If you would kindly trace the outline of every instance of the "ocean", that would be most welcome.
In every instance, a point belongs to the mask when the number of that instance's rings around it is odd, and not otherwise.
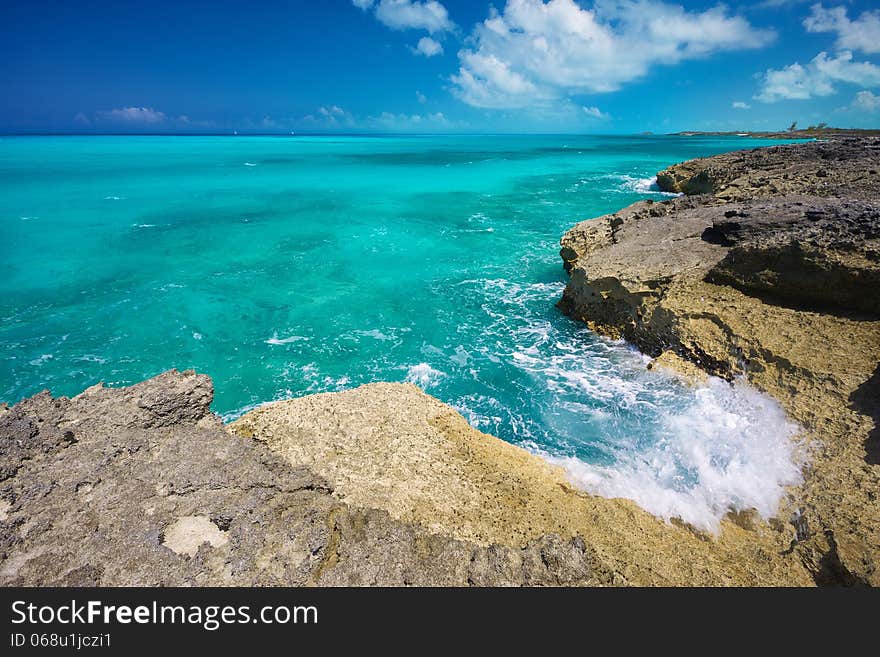
[[[72,395],[102,380],[111,386],[129,385],[173,367],[208,373],[216,384],[215,411],[229,420],[266,401],[354,387],[372,381],[410,381],[459,410],[473,426],[565,466],[573,482],[596,494],[631,498],[662,518],[678,517],[714,532],[727,509],[755,508],[771,516],[786,486],[799,480],[799,457],[792,438],[797,431],[774,401],[740,382],[732,386],[718,379],[696,389],[646,367],[647,359],[626,344],[598,337],[554,308],[567,280],[558,253],[560,236],[576,222],[614,211],[638,199],[665,199],[652,182],[656,171],[674,162],[772,142],[737,137],[567,136],[0,136],[0,273],[5,284],[0,300],[0,400],[12,403],[48,387],[55,395]]]

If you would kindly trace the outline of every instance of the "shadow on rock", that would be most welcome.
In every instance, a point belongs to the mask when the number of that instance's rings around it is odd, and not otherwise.
[[[869,433],[865,441],[866,461],[872,465],[880,465],[880,363],[878,365],[871,377],[855,390],[850,397],[851,406],[859,412],[871,417],[874,422],[874,427]]]

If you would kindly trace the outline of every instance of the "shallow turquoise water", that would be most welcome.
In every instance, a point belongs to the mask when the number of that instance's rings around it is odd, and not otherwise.
[[[752,391],[716,382],[696,392],[663,375],[646,371],[644,358],[624,345],[598,338],[554,309],[566,279],[558,255],[558,237],[576,221],[616,210],[640,198],[664,198],[649,188],[655,171],[677,161],[762,143],[742,138],[544,136],[438,137],[0,137],[0,272],[5,283],[0,305],[0,398],[12,402],[45,388],[69,396],[101,380],[113,385],[130,384],[174,366],[210,373],[216,385],[215,410],[229,417],[266,400],[347,388],[371,381],[412,381],[462,411],[474,426],[564,462],[575,480],[602,494],[631,496],[662,516],[680,515],[710,527],[727,506],[772,504],[793,474],[788,425],[775,405]]]

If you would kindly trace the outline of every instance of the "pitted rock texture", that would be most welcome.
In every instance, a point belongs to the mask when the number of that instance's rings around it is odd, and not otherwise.
[[[0,585],[15,585],[481,585],[808,585],[814,581],[801,560],[788,551],[798,527],[785,521],[769,526],[728,519],[717,541],[684,526],[664,523],[626,500],[599,499],[570,488],[561,472],[532,454],[471,428],[458,413],[409,384],[373,384],[343,393],[317,395],[269,405],[242,417],[230,432],[209,409],[213,391],[209,377],[174,370],[129,388],[114,389],[97,386],[70,400],[42,393],[17,404],[0,417]]]
[[[672,166],[658,173],[657,182],[662,190],[689,194],[711,194],[720,202],[752,199],[758,197],[797,194],[854,199],[875,199],[880,197],[880,137],[843,137],[828,141],[759,148],[692,160]]]
[[[578,545],[595,581],[607,584],[668,585],[804,585],[814,583],[809,572],[789,548],[796,535],[796,527],[785,520],[757,527],[741,518],[725,519],[721,537],[710,537],[680,524],[664,523],[628,500],[594,497],[571,487],[562,471],[534,455],[469,426],[459,413],[410,384],[366,384],[351,391],[313,395],[269,404],[248,413],[232,424],[231,429],[246,439],[263,441],[291,464],[304,464],[329,483],[336,498],[353,508],[380,509],[406,525],[428,528],[429,532],[486,547],[478,562],[500,573],[518,572],[532,562],[531,547],[554,535],[562,545]]]
[[[815,449],[805,483],[797,492],[798,541],[792,546],[819,583],[880,584],[880,469],[872,452],[878,424],[876,374],[880,357],[880,188],[876,174],[880,167],[880,139],[849,140],[784,146],[726,154],[676,165],[658,175],[662,188],[701,193],[660,203],[639,202],[615,214],[579,223],[563,237],[561,255],[570,278],[559,307],[604,334],[628,339],[651,356],[691,361],[707,372],[730,379],[745,375],[754,385],[777,398],[791,416],[805,428]]]
[[[0,417],[0,451],[3,467],[0,483],[0,579],[2,586],[183,585],[577,585],[612,583],[612,573],[594,571],[596,561],[582,541],[544,535],[520,547],[484,546],[428,533],[424,528],[396,521],[382,510],[353,510],[333,496],[328,483],[303,466],[293,466],[258,442],[240,438],[228,432],[208,408],[214,393],[208,376],[171,371],[129,388],[113,389],[96,386],[73,399],[55,398],[44,392],[18,404]]]

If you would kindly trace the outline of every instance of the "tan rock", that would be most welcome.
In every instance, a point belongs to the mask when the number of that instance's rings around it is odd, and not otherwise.
[[[228,544],[228,537],[220,528],[205,515],[180,517],[165,529],[162,544],[178,554],[185,554],[191,557],[195,556],[201,545],[206,544],[216,548]]]
[[[706,194],[655,205],[636,204],[621,212],[577,225],[563,240],[562,257],[572,276],[559,306],[570,315],[611,336],[627,338],[649,354],[665,360],[670,351],[708,372],[729,378],[744,375],[760,389],[775,397],[793,419],[806,429],[814,451],[804,484],[795,494],[798,539],[794,550],[819,583],[880,583],[880,466],[876,455],[880,348],[880,298],[876,293],[880,272],[880,188],[877,176],[864,174],[880,163],[880,139],[855,142],[787,146],[728,154],[675,166],[659,177],[665,188]],[[823,166],[828,175],[813,176],[817,166]],[[613,241],[602,237],[615,224]],[[781,195],[780,190],[817,195]],[[609,228],[587,228],[593,221]]]
[[[663,522],[628,500],[598,498],[572,488],[561,469],[550,466],[541,458],[470,427],[458,413],[409,384],[371,384],[351,391],[316,395],[268,404],[247,414],[230,426],[244,438],[261,440],[292,464],[304,464],[331,483],[335,496],[351,507],[381,509],[400,521],[427,528],[431,533],[479,543],[521,548],[549,534],[580,541],[586,548],[592,571],[602,582],[648,585],[809,585],[813,580],[798,558],[785,554],[794,532],[782,522],[776,530],[763,522],[750,530],[727,520],[717,540],[683,525]]]

